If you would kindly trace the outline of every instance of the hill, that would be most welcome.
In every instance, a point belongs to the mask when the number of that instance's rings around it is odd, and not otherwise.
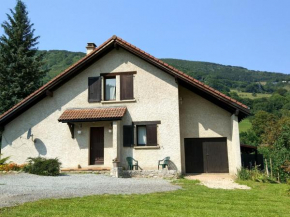
[[[48,82],[50,80],[66,69],[73,64],[86,55],[84,54],[86,53],[78,52],[72,52],[64,50],[50,50],[48,51],[37,51],[41,54],[44,54],[44,63],[45,61],[44,69],[48,70],[48,72],[44,79],[44,83]]]
[[[175,59],[160,59],[171,65],[197,79],[225,93],[229,93],[232,89],[238,92],[257,93],[273,93],[277,88],[286,87],[286,86],[290,80],[290,75],[279,73],[260,71],[249,70],[245,68],[233,66],[217,64],[213,63],[196,61],[191,61]],[[48,51],[38,51],[45,54],[45,64],[44,68],[48,70],[47,76],[44,78],[44,82],[48,81],[77,61],[85,55],[85,53],[79,52],[73,52],[62,50],[52,50]]]

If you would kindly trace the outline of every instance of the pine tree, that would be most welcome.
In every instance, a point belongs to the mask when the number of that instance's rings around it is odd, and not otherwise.
[[[30,23],[26,6],[21,0],[18,0],[14,10],[10,9],[11,15],[7,14],[8,20],[3,22],[1,26],[4,30],[4,34],[0,38],[0,114],[7,110],[30,94],[41,86],[42,80],[46,72],[42,70],[43,62],[42,63],[43,56],[37,54],[38,47],[35,47],[38,43],[39,36],[34,37],[34,33],[33,24]]]

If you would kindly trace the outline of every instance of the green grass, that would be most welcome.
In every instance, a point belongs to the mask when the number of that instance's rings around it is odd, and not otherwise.
[[[289,187],[285,184],[271,184],[257,183],[249,181],[240,183],[247,184],[253,188],[252,190],[230,190],[210,189],[200,185],[195,181],[182,179],[175,182],[182,186],[182,190],[170,192],[141,195],[107,195],[91,196],[80,198],[43,200],[22,205],[10,208],[3,208],[0,212],[0,217],[27,216],[95,216],[152,216],[156,217],[161,216],[220,216],[224,217],[247,216],[255,217],[264,216],[289,216],[289,211],[290,197],[287,191]]]
[[[256,96],[253,96],[252,93],[246,92],[240,92],[234,89],[231,89],[231,92],[236,92],[240,97],[245,98],[256,99],[265,97],[267,98],[271,96],[272,94],[261,93],[257,93]]]
[[[249,119],[246,119],[242,120],[239,124],[239,130],[241,132],[239,133],[244,132],[251,128],[252,125]]]

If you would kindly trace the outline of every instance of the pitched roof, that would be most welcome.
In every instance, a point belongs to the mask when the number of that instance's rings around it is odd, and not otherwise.
[[[130,52],[148,62],[154,65],[164,71],[174,76],[178,80],[185,82],[190,85],[206,94],[209,94],[212,98],[217,100],[233,109],[233,111],[238,110],[242,118],[250,114],[249,108],[245,105],[239,102],[212,88],[167,64],[133,45],[120,38],[116,36],[113,36],[106,41],[89,54],[84,57],[64,71],[50,81],[34,92],[17,104],[7,111],[0,115],[0,125],[5,125],[16,117],[23,112],[28,109],[42,99],[46,97],[47,91],[53,91],[77,74],[113,49],[117,49],[120,47]]]
[[[61,122],[81,122],[79,121],[86,122],[91,121],[112,120],[119,120],[125,115],[126,111],[126,107],[103,107],[101,108],[94,108],[74,109],[69,109],[65,110],[59,118],[58,121]]]

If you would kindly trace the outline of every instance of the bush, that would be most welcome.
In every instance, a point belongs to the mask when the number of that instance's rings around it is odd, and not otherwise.
[[[25,166],[24,164],[22,165],[18,165],[15,163],[8,163],[10,164],[6,164],[0,165],[0,171],[18,171],[22,170]]]
[[[11,157],[6,157],[2,159],[1,160],[2,153],[0,156],[0,165],[3,165],[7,163],[7,160]]]
[[[239,170],[238,171],[238,179],[243,180],[250,180],[251,174],[250,176],[250,171],[248,169],[242,168]]]
[[[266,173],[258,169],[257,165],[254,169],[250,170],[245,168],[240,169],[238,172],[238,179],[243,180],[250,180],[258,182],[276,183],[278,182],[273,179],[272,179],[266,175]]]
[[[60,174],[60,167],[61,163],[57,158],[53,159],[48,159],[40,157],[36,157],[38,158],[28,158],[28,164],[24,167],[24,171],[32,174],[48,176],[56,176]]]

